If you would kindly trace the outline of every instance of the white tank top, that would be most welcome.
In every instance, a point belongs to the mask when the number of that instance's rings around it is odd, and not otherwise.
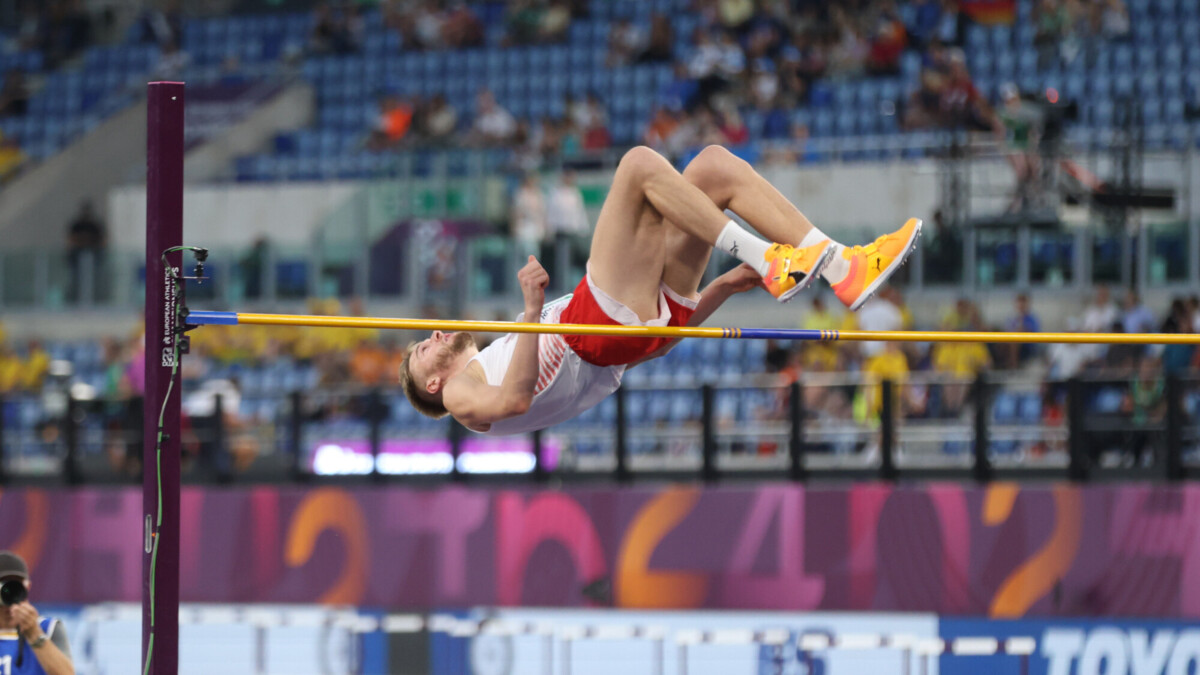
[[[584,362],[566,343],[562,335],[540,335],[538,345],[539,376],[531,406],[525,414],[492,423],[486,435],[512,435],[547,428],[573,418],[596,405],[619,387],[625,366],[601,367]],[[478,361],[483,368],[487,384],[495,386],[500,385],[511,362],[518,334],[507,334],[479,352],[471,361]],[[546,305],[541,314],[541,323],[556,323],[571,297],[567,295]],[[523,319],[523,314],[516,317],[518,322]]]

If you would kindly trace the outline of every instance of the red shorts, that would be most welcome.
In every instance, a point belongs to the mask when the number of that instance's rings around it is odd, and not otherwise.
[[[590,279],[586,274],[576,287],[572,298],[559,316],[559,323],[566,324],[685,326],[695,310],[697,301],[683,298],[663,284],[659,296],[660,316],[655,320],[641,321],[634,312],[589,283]],[[564,335],[565,342],[583,361],[602,367],[626,365],[639,361],[669,343],[671,338],[651,338],[584,335]]]

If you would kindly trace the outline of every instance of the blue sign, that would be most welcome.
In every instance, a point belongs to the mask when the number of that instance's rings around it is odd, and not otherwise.
[[[1054,620],[1000,620],[943,618],[940,622],[942,638],[946,641],[946,651],[940,659],[940,675],[1200,675],[1200,623],[1169,621],[1104,619]],[[956,638],[987,636],[996,638],[995,652],[969,655],[952,653]],[[1009,645],[1015,646],[1018,653],[1009,653]]]

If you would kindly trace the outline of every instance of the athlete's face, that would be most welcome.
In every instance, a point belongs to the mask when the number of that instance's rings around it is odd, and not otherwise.
[[[419,383],[424,383],[430,376],[448,376],[446,372],[455,358],[475,346],[473,335],[463,332],[446,333],[439,331],[434,331],[429,338],[419,342],[414,346],[409,362],[409,367],[413,377]]]

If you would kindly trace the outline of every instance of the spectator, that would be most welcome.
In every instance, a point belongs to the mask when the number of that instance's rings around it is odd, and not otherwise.
[[[666,107],[658,107],[643,136],[642,143],[660,152],[666,152],[669,140],[679,126],[678,116]]]
[[[1088,365],[1097,359],[1099,355],[1098,345],[1075,343],[1056,343],[1049,346],[1046,356],[1048,369],[1047,376],[1056,380],[1065,381],[1080,375]],[[1067,332],[1073,333],[1080,332],[1082,323],[1080,319],[1073,317],[1067,319]]]
[[[472,139],[476,144],[491,146],[503,144],[512,138],[516,131],[516,121],[509,112],[497,104],[493,95],[490,91],[484,89],[479,92],[476,99],[476,116],[472,130]]]
[[[649,37],[645,47],[637,57],[638,63],[648,63],[669,62],[673,60],[674,52],[674,33],[671,22],[667,16],[661,13],[655,13],[651,19]]]
[[[1016,187],[1008,208],[1009,212],[1017,212],[1033,206],[1038,195],[1038,181],[1040,174],[1040,156],[1037,152],[1042,116],[1039,109],[1023,101],[1016,86],[1010,82],[1001,87],[1002,106],[997,114],[998,121],[997,134],[1003,133],[1008,160],[1013,169],[1016,182]]]
[[[240,262],[244,296],[248,300],[258,300],[262,294],[264,270],[270,270],[270,253],[268,239],[264,236],[259,236],[255,240],[247,253]]]
[[[1156,323],[1154,315],[1142,302],[1137,292],[1133,290],[1129,290],[1126,295],[1123,306],[1124,311],[1121,319],[1124,333],[1145,333],[1154,332]]]
[[[1106,346],[1102,364],[1103,369],[1119,374],[1131,373],[1144,352],[1144,346],[1133,344],[1112,344]],[[1125,333],[1125,325],[1123,319],[1118,317],[1107,332],[1118,333]]]
[[[582,133],[584,150],[599,150],[608,147],[611,141],[607,127],[607,112],[601,100],[594,92],[590,92],[583,102],[573,104],[570,108],[570,115],[575,126]]]
[[[549,0],[546,10],[542,15],[539,30],[539,38],[542,43],[553,43],[560,42],[566,39],[572,16],[570,5],[564,0]]]
[[[963,128],[980,131],[992,131],[997,127],[992,110],[975,86],[968,71],[964,54],[961,49],[955,48],[948,51],[949,73],[941,93],[939,108],[943,124],[952,128]]]
[[[1010,332],[1040,332],[1040,322],[1033,313],[1030,306],[1029,297],[1026,293],[1021,293],[1016,296],[1015,303],[1015,315],[1009,319],[1006,325],[1006,330]],[[1012,369],[1019,368],[1029,361],[1035,354],[1035,344],[1024,344],[1008,343],[1001,345],[1002,367]]]
[[[180,48],[178,43],[172,42],[163,47],[158,61],[154,69],[154,76],[159,79],[164,80],[180,79],[191,60],[188,53]]]
[[[896,301],[896,296],[890,292],[892,287],[887,287],[874,298],[866,302],[857,314],[857,321],[860,329],[866,331],[898,331],[903,329],[904,321],[902,313]],[[882,352],[886,342],[861,342],[860,347],[861,352],[866,359]]]
[[[1047,69],[1059,59],[1061,44],[1066,37],[1070,26],[1071,20],[1065,6],[1058,0],[1040,0],[1035,7],[1032,19],[1035,26],[1034,43],[1038,50],[1038,69]]]
[[[915,47],[922,50],[936,35],[941,19],[941,3],[937,0],[913,0],[911,4],[911,22],[907,27],[909,35]]]
[[[1164,345],[1162,356],[1163,371],[1168,375],[1181,373],[1189,367],[1194,357],[1195,345],[1173,344]],[[1160,332],[1167,333],[1193,333],[1193,319],[1191,311],[1183,298],[1175,298],[1172,302],[1169,313],[1160,328]]]
[[[933,346],[931,355],[933,368],[936,372],[953,377],[958,381],[942,385],[942,411],[953,416],[961,413],[971,385],[980,372],[991,365],[991,356],[985,345],[978,343],[938,343]],[[977,310],[969,301],[959,300],[955,311],[944,320],[942,326],[942,330],[981,330],[982,326]]]
[[[1108,287],[1102,285],[1097,287],[1095,296],[1085,309],[1082,319],[1081,328],[1083,332],[1096,333],[1108,332],[1118,319],[1118,309],[1111,300]]]
[[[452,3],[442,22],[442,42],[450,48],[459,49],[482,46],[484,42],[484,27],[481,21],[464,1],[459,0]]]
[[[526,174],[513,199],[510,220],[510,233],[515,243],[519,262],[523,263],[528,255],[541,256],[541,247],[547,235],[546,207],[537,175],[531,172]]]
[[[1126,433],[1124,466],[1145,466],[1150,464],[1153,456],[1150,452],[1162,446],[1162,432],[1152,428],[1161,424],[1166,412],[1165,386],[1161,364],[1153,357],[1143,357],[1139,362],[1136,376],[1129,382],[1129,389],[1122,402],[1121,411],[1129,417],[1131,429]]]
[[[458,114],[456,109],[448,103],[444,95],[439,93],[434,95],[420,120],[422,133],[427,140],[436,145],[446,145],[451,143],[458,124]]]
[[[444,34],[445,19],[436,2],[426,1],[417,5],[413,14],[411,37],[415,46],[427,49],[442,49],[445,45],[443,40]]]
[[[958,229],[948,224],[942,211],[938,209],[932,217],[933,232],[925,252],[925,279],[931,283],[957,284],[962,282],[962,265],[963,243],[962,236]]]
[[[717,17],[723,27],[729,31],[737,31],[744,27],[754,15],[755,7],[753,0],[716,0]]]
[[[867,70],[874,75],[894,75],[899,74],[901,56],[907,44],[907,36],[905,28],[896,11],[893,3],[889,2],[880,14],[872,38],[867,63]]]
[[[774,62],[767,58],[760,58],[755,60],[752,65],[749,91],[750,101],[758,110],[763,111],[769,110],[775,107],[778,98],[780,83]]]
[[[530,44],[536,41],[540,33],[543,11],[537,2],[530,0],[516,0],[507,4],[506,24],[509,43],[517,45]]]
[[[590,247],[591,227],[584,204],[582,192],[576,183],[574,171],[567,169],[562,172],[559,182],[551,191],[546,210],[547,228],[554,238],[556,252],[566,251],[568,264],[572,266],[586,261]],[[556,254],[552,263],[559,268],[559,261]]]
[[[345,54],[354,51],[354,43],[345,20],[333,11],[328,3],[320,3],[315,7],[313,17],[313,25],[309,39],[309,50],[315,54]]]
[[[869,45],[862,35],[860,29],[841,6],[835,5],[830,8],[836,39],[829,53],[828,73],[833,78],[847,78],[861,75],[865,68],[870,49]]]
[[[5,77],[3,86],[0,90],[0,117],[24,116],[27,112],[30,93],[23,72],[17,68],[9,71]]]
[[[672,111],[678,112],[691,109],[699,93],[699,83],[691,74],[690,65],[682,62],[677,62],[674,67],[674,77],[659,94],[659,99],[662,105]]]
[[[411,102],[397,95],[390,94],[383,97],[380,102],[380,112],[370,133],[367,145],[368,149],[376,151],[394,148],[400,145],[408,135],[413,125],[414,107]]]
[[[162,8],[150,7],[144,10],[140,18],[141,30],[141,41],[149,43],[155,43],[161,48],[171,43],[178,43],[182,38],[182,25],[183,21],[179,0],[168,0]]]
[[[613,26],[610,35],[607,63],[609,67],[621,66],[629,64],[640,54],[644,51],[647,45],[647,36],[628,18],[621,18]]]
[[[70,286],[67,294],[72,301],[83,297],[95,298],[96,283],[102,278],[101,270],[106,243],[106,234],[104,224],[96,213],[91,200],[84,200],[80,205],[79,211],[68,227],[67,238],[67,255],[70,274]],[[91,291],[86,294],[82,293],[85,286]]]
[[[821,341],[809,341],[802,343],[802,362],[804,369],[821,372],[836,371],[839,366],[839,351],[833,343]],[[821,295],[815,293],[811,302],[811,309],[803,315],[800,328],[811,330],[838,330],[841,326],[841,320],[828,310]]]
[[[941,0],[941,12],[935,34],[936,39],[944,44],[958,46],[964,45],[966,26],[968,22],[967,17],[961,13],[958,0]]]
[[[725,103],[720,106],[718,116],[718,127],[721,133],[723,145],[737,146],[747,143],[750,139],[750,133],[736,106],[731,103]]]
[[[1122,40],[1128,37],[1131,25],[1128,10],[1122,0],[1097,0],[1096,4],[1100,9],[1100,27],[1099,32],[1106,40]]]

